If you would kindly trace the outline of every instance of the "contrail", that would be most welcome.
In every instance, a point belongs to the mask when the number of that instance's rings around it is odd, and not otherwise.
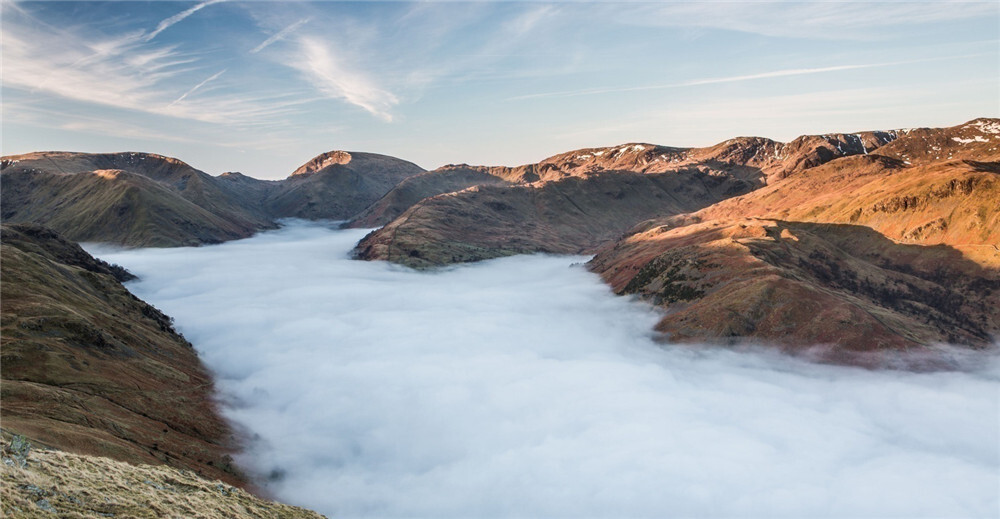
[[[145,42],[149,42],[164,30],[181,21],[201,9],[207,6],[225,1],[226,0],[207,0],[181,12],[163,20],[158,24],[157,28],[150,33],[142,37],[141,41]]]
[[[311,20],[313,18],[309,17],[298,21],[289,26],[268,38],[249,52],[254,54],[265,48],[273,43],[282,39],[287,35]]]
[[[175,100],[168,105],[168,108],[178,103],[208,83],[216,79],[224,73],[228,69],[224,69],[211,76],[195,86]]]
[[[856,64],[811,68],[787,69],[746,75],[699,79],[668,84],[650,85],[632,87],[600,88],[570,91],[549,92],[509,97],[507,101],[554,97],[570,97],[625,92],[666,89],[712,84],[736,82],[779,77],[796,76],[859,69],[874,68],[935,61],[958,59],[985,55],[981,54],[975,54],[923,59],[880,63]]]

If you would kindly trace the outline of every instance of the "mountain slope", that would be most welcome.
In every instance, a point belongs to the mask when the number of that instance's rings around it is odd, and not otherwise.
[[[691,213],[643,222],[615,244],[606,246],[589,264],[621,294],[636,294],[668,310],[658,328],[676,340],[760,341],[798,347],[816,344],[833,345],[836,356],[852,350],[905,349],[945,342],[984,348],[1000,333],[1000,153],[1000,135],[988,133],[998,121],[981,119],[951,128],[911,130],[873,154],[840,158],[781,178],[758,190]]]
[[[346,220],[359,213],[384,195],[404,179],[425,172],[422,168],[412,163],[384,155],[356,152],[332,151],[320,155],[300,167],[286,179],[278,183],[277,188],[261,202],[272,218],[293,217],[309,219],[323,219]]]
[[[475,186],[496,186],[513,185],[516,181],[508,180],[510,168],[492,168],[480,166],[450,165],[438,169],[409,177],[400,182],[381,198],[353,217],[347,225],[354,228],[370,228],[382,226],[392,221],[406,210],[422,200],[436,195],[458,191]]]
[[[364,259],[382,259],[418,267],[473,261],[521,253],[539,252],[562,253],[583,253],[617,237],[639,221],[657,215],[666,215],[692,211],[733,195],[749,191],[754,187],[751,183],[724,175],[705,174],[698,171],[680,171],[663,174],[649,174],[608,172],[554,181],[509,187],[481,186],[426,199],[410,208],[394,221],[363,239],[357,246],[358,256]]]
[[[674,342],[740,342],[752,340],[798,349],[821,345],[837,346],[828,352],[833,360],[849,360],[849,353],[888,349],[903,350],[942,342],[985,347],[1000,330],[1000,270],[982,266],[951,246],[902,245],[867,227],[843,224],[825,224],[737,218],[694,224],[677,228],[655,227],[631,235],[596,256],[588,266],[602,275],[619,295],[635,294],[669,310],[656,327]]]
[[[3,158],[1,176],[3,221],[7,223],[33,223],[47,226],[76,241],[99,241],[131,246],[175,246],[217,242],[246,237],[260,230],[274,227],[272,221],[253,201],[242,198],[215,178],[172,158],[141,153],[92,154],[57,152],[42,152]]]
[[[365,153],[334,151],[319,155],[282,181],[261,181],[235,172],[213,177],[176,159],[145,153],[92,154],[63,152],[43,152],[4,157],[2,161],[2,219],[8,223],[33,223],[47,226],[76,241],[96,241],[131,246],[180,246],[219,242],[247,237],[258,231],[276,227],[274,219],[287,217],[346,220],[365,209],[403,180],[425,171],[414,164],[387,156]]]
[[[188,471],[163,466],[135,465],[104,458],[49,450],[33,449],[20,443],[15,446],[6,441],[3,450],[4,463],[0,464],[0,508],[4,516],[24,518],[69,517],[126,517],[130,518],[181,517],[222,518],[245,517],[286,519],[303,518],[316,519],[324,517],[309,510],[264,500],[224,483],[199,477]]]
[[[0,296],[3,302],[0,326],[3,429],[29,437],[33,442],[77,453],[104,456],[133,463],[166,464],[241,486],[245,482],[232,466],[229,455],[234,444],[231,431],[214,409],[212,382],[189,343],[174,331],[169,318],[132,295],[120,283],[130,277],[123,269],[108,266],[46,228],[29,225],[3,225]]]
[[[355,227],[386,225],[359,244],[358,257],[365,259],[385,259],[413,266],[431,266],[456,261],[472,261],[522,252],[584,253],[615,237],[643,219],[685,213],[758,188],[801,171],[841,157],[866,154],[897,139],[898,132],[865,132],[857,134],[804,136],[786,144],[759,137],[739,137],[708,148],[677,148],[639,143],[571,151],[517,168],[475,168],[463,167],[430,173],[413,178],[423,180],[415,189],[403,184],[350,223]],[[575,197],[565,199],[547,194],[565,191],[554,184],[574,186]],[[481,182],[500,187],[503,182],[516,183],[517,187],[467,189]],[[610,205],[596,194],[603,192],[613,194]],[[512,209],[497,213],[492,207],[508,206]],[[656,184],[646,189],[634,183],[650,182]],[[454,197],[436,196],[452,192]]]

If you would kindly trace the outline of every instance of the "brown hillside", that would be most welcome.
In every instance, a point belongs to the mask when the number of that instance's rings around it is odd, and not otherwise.
[[[425,172],[418,165],[392,157],[368,153],[332,151],[317,156],[299,168],[289,177],[281,182],[262,202],[268,213],[275,218],[290,217],[310,219],[323,219],[346,220],[359,213],[384,195],[404,179]]]
[[[753,188],[751,183],[724,175],[712,175],[695,170],[658,174],[646,174],[611,172],[511,187],[481,186],[426,199],[410,208],[398,218],[361,241],[356,251],[363,259],[384,259],[416,267],[422,267],[472,261],[529,252],[576,253],[587,252],[620,235],[636,223],[651,216],[688,212]]]
[[[759,137],[739,137],[708,148],[676,148],[638,143],[570,151],[518,168],[452,167],[414,177],[412,187],[403,183],[349,224],[355,227],[386,225],[358,245],[359,256],[366,259],[387,259],[416,267],[457,261],[472,261],[522,252],[585,252],[615,237],[642,219],[683,213],[762,186],[838,158],[867,154],[897,138],[897,132],[865,132],[856,134],[804,136],[786,144]],[[606,192],[618,197],[605,208],[600,197],[586,195],[561,201],[544,193],[565,191],[552,183],[581,186],[577,191]],[[672,185],[648,190],[634,188],[636,174],[669,181]],[[495,186],[514,181],[509,193],[496,189],[467,189],[481,184]],[[509,206],[518,209],[499,213],[488,204]],[[536,203],[513,203],[505,199],[537,199]],[[723,190],[716,189],[720,182],[727,184]],[[451,192],[455,197],[436,196]]]
[[[166,464],[240,486],[245,482],[231,465],[232,434],[215,409],[211,379],[189,343],[174,331],[170,319],[126,290],[121,283],[129,274],[93,258],[77,246],[38,226],[4,225],[2,229],[2,284],[0,288],[2,303],[2,360],[0,364],[3,429],[26,436],[35,443],[77,453],[104,456],[133,463]]]
[[[757,340],[791,345],[832,344],[840,354],[850,350],[904,349],[946,342],[983,348],[1000,333],[1000,164],[993,149],[992,136],[972,139],[1000,126],[996,120],[978,120],[951,128],[911,130],[872,154],[841,158],[779,178],[763,188],[692,213],[643,222],[615,244],[606,246],[589,265],[621,294],[638,294],[669,311],[658,327],[676,340]]]
[[[901,350],[943,342],[984,348],[1000,330],[1000,269],[985,267],[966,258],[959,249],[943,245],[928,246],[900,244],[867,227],[855,225],[805,223],[763,219],[719,219],[677,228],[655,227],[631,235],[596,256],[588,266],[603,276],[618,294],[635,294],[669,310],[657,327],[673,341],[701,342],[706,341],[742,342],[748,339],[791,348],[802,348],[820,344],[834,346],[832,360],[851,351]]]
[[[99,241],[131,246],[174,246],[213,243],[247,237],[260,230],[275,227],[259,206],[229,190],[218,180],[175,159],[142,153],[92,154],[56,152],[42,152],[3,158],[0,179],[3,222],[8,223],[33,223],[47,226],[76,241]]]

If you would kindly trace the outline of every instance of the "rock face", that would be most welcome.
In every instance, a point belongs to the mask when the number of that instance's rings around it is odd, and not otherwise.
[[[0,466],[0,503],[3,516],[24,518],[67,517],[119,517],[138,518],[183,517],[218,518],[251,517],[283,519],[319,519],[323,516],[308,510],[261,499],[221,481],[202,478],[186,470],[162,466],[134,465],[105,458],[31,448],[16,440],[2,444],[4,462]]]
[[[1000,123],[981,119],[954,128],[908,131],[875,153],[838,158],[822,165],[776,177],[765,188],[686,214],[643,222],[620,240],[605,247],[589,264],[621,294],[635,294],[668,310],[657,328],[676,341],[758,341],[794,349],[820,344],[834,347],[825,351],[837,361],[855,351],[910,348],[944,342],[985,348],[1000,331],[1000,155]]]
[[[2,229],[2,320],[2,361],[0,367],[4,431],[26,436],[36,444],[135,463],[166,464],[238,486],[246,483],[232,466],[229,454],[236,443],[228,427],[215,411],[211,379],[189,343],[174,331],[170,318],[132,295],[120,283],[131,276],[122,269],[96,260],[76,245],[43,228],[29,225],[4,225]]]

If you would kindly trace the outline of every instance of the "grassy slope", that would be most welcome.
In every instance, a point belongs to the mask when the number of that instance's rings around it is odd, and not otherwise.
[[[1000,330],[1000,172],[997,135],[980,131],[994,122],[981,120],[949,129],[917,130],[879,149],[879,154],[846,157],[787,176],[749,194],[732,198],[696,212],[644,222],[615,244],[605,247],[590,264],[620,293],[635,293],[669,310],[658,328],[679,340],[758,340],[804,346],[823,342],[847,349],[905,348],[942,342],[986,346]],[[700,262],[698,268],[672,268],[684,258]]]
[[[319,514],[300,508],[264,500],[221,481],[201,478],[187,470],[161,466],[135,465],[105,458],[48,450],[29,449],[26,453],[20,448],[13,453],[9,442],[3,441],[3,461],[0,465],[0,510],[4,516],[27,518],[72,517],[85,518],[108,517],[147,518],[170,517],[199,518],[206,519],[244,517],[275,519],[322,518]]]
[[[243,484],[243,478],[232,468],[229,454],[233,439],[227,426],[215,412],[211,379],[188,342],[174,332],[169,318],[126,291],[112,271],[69,242],[38,226],[2,226],[2,313],[0,327],[3,428],[24,435],[41,444],[75,452],[105,456],[134,463],[169,464],[235,484]]]
[[[42,152],[4,158],[2,176],[2,216],[5,223],[37,223],[53,228],[72,240],[108,242],[132,246],[176,246],[218,242],[245,237],[274,225],[260,207],[259,201],[247,197],[244,191],[230,188],[234,184],[207,175],[178,160],[157,155],[132,153],[96,154]]]
[[[619,236],[637,222],[650,217],[688,212],[751,189],[752,183],[724,175],[706,174],[694,169],[668,173],[650,174],[607,172],[532,185],[507,187],[482,186],[426,199],[410,208],[394,221],[362,240],[358,247],[360,256],[367,259],[384,259],[417,267],[472,261],[526,252],[576,253],[587,251]]]

